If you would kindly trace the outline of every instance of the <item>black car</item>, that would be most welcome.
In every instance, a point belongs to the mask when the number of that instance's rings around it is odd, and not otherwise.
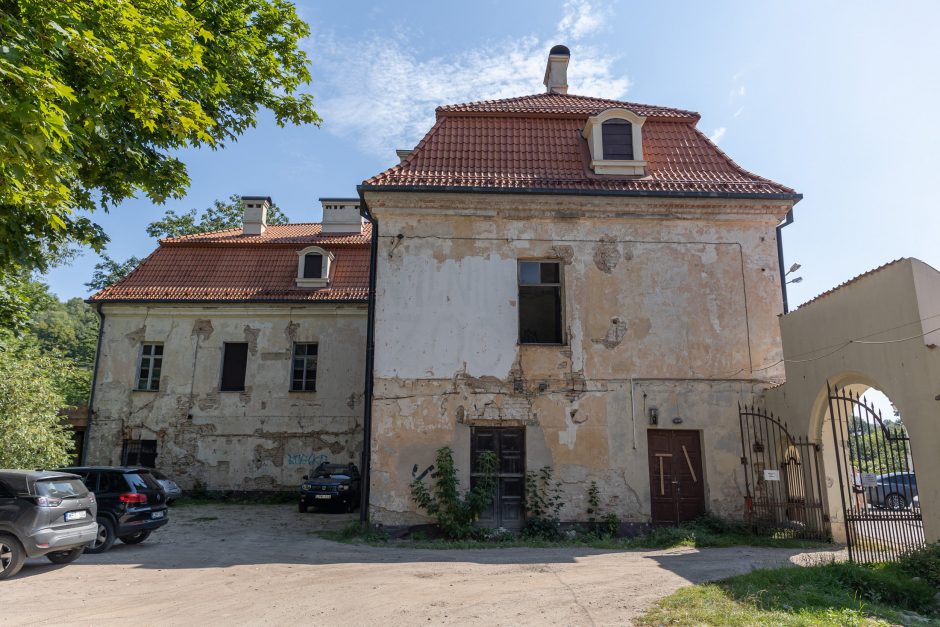
[[[97,538],[86,548],[86,553],[101,553],[110,549],[117,538],[126,544],[138,544],[147,539],[153,531],[168,523],[168,509],[166,503],[166,494],[149,469],[136,467],[73,467],[59,470],[79,475],[89,491],[94,492],[98,506],[97,518],[98,528]]]
[[[360,475],[357,467],[353,464],[332,464],[324,462],[317,467],[311,476],[303,476],[304,481],[300,489],[299,512],[306,512],[311,508],[326,506],[343,507],[347,512],[351,512],[360,501]]]

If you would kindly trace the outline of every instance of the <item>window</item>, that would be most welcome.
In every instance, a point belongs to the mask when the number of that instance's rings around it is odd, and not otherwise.
[[[122,466],[129,466],[153,467],[155,465],[157,440],[124,440],[122,454]]]
[[[562,344],[561,270],[559,262],[549,261],[520,261],[518,265],[519,299],[519,340],[521,344]]]
[[[318,253],[309,253],[304,256],[303,278],[307,279],[314,278],[323,278],[323,255]]]
[[[295,343],[294,346],[291,391],[316,391],[316,378],[318,351],[318,344],[314,343]]]
[[[220,387],[220,391],[244,391],[248,349],[248,343],[224,343],[223,348],[223,360]]]
[[[602,123],[603,160],[633,160],[633,137],[632,124],[626,120],[618,119],[612,119]]]
[[[159,389],[159,382],[162,365],[163,349],[163,344],[157,343],[146,343],[142,345],[140,356],[136,389],[143,391],[155,391]]]
[[[332,262],[335,255],[317,246],[310,246],[299,251],[296,285],[300,287],[318,288],[328,286]]]

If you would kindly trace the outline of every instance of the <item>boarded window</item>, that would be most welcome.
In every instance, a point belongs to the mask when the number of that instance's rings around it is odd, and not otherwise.
[[[561,270],[559,262],[547,261],[520,261],[519,266],[519,338],[521,344],[562,344]]]
[[[155,467],[157,444],[156,440],[124,440],[122,454],[122,465],[127,466],[138,466],[150,468]]]
[[[304,256],[303,278],[323,278],[323,255],[316,253],[309,253]]]
[[[159,389],[159,383],[162,366],[163,345],[158,343],[144,343],[141,348],[136,389],[147,391],[155,391]]]
[[[623,120],[615,119],[604,122],[602,126],[603,160],[634,160],[632,123]]]
[[[243,391],[245,387],[245,377],[247,361],[248,347],[248,343],[224,343],[223,352],[223,358],[221,382],[220,387],[220,391]]]
[[[318,345],[315,343],[295,343],[293,357],[291,388],[292,391],[316,391],[316,379],[318,352]]]

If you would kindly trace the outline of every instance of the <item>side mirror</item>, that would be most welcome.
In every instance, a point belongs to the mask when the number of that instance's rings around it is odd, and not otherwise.
[[[302,479],[305,480],[305,481],[309,479],[308,475],[303,475]]]

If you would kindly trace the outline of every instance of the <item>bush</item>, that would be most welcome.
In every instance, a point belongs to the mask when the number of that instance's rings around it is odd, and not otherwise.
[[[562,501],[563,495],[560,482],[553,481],[553,472],[551,466],[546,466],[537,471],[527,471],[525,481],[525,497],[524,504],[527,518],[526,523],[521,532],[522,536],[528,538],[538,538],[546,540],[557,540],[561,538],[559,514],[563,505]]]
[[[935,588],[940,589],[940,542],[929,544],[925,548],[911,552],[902,557],[898,565],[908,574],[922,578]]]
[[[491,505],[495,497],[496,483],[495,475],[498,461],[494,452],[484,452],[478,459],[480,472],[475,485],[461,497],[459,490],[459,483],[453,459],[453,451],[448,447],[443,447],[437,450],[436,470],[430,474],[436,483],[432,493],[421,480],[415,479],[411,485],[412,496],[416,504],[430,515],[436,517],[439,527],[448,538],[457,540],[472,537],[476,533],[473,524],[484,510]]]

